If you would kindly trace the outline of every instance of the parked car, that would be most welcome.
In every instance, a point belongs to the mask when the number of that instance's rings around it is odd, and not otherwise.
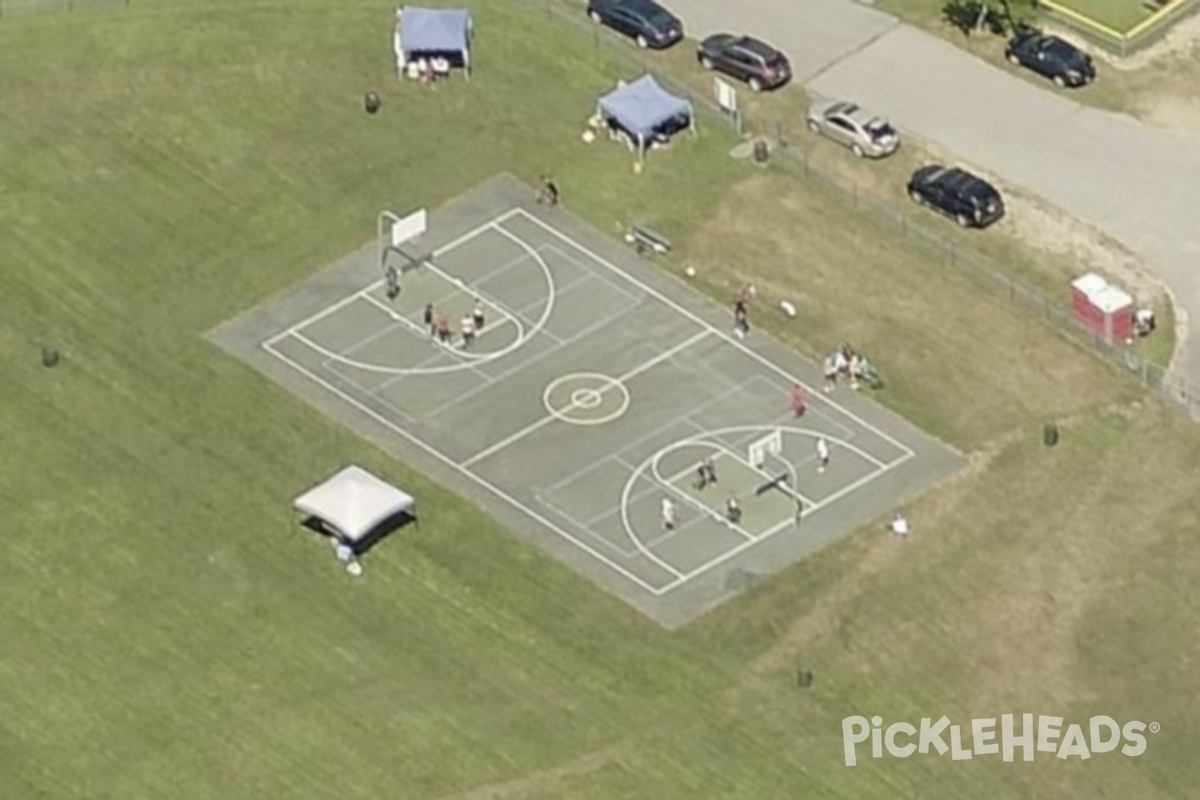
[[[668,10],[653,0],[589,0],[586,13],[595,23],[604,25],[635,40],[640,48],[664,49],[680,41],[684,35],[682,21]]]
[[[960,168],[937,165],[929,165],[916,170],[911,177],[907,187],[910,198],[919,205],[928,206],[955,219],[961,227],[984,228],[1001,218],[1005,211],[1003,200],[998,190],[986,181]]]
[[[748,36],[725,33],[717,33],[706,38],[698,45],[697,58],[704,69],[718,71],[746,82],[754,92],[780,87],[791,78],[791,66],[786,56],[776,48],[760,40]]]
[[[814,133],[826,136],[847,147],[858,157],[882,158],[896,152],[900,143],[899,134],[886,120],[854,103],[842,101],[834,101],[811,107],[807,117],[807,127]]]
[[[1005,53],[1007,59],[1013,64],[1023,66],[1051,79],[1060,87],[1081,87],[1093,81],[1096,75],[1095,65],[1091,57],[1063,39],[1035,32],[1018,33],[1008,44]]]

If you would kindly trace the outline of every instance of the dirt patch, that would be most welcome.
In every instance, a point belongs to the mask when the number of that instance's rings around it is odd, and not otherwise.
[[[1200,42],[1200,14],[1192,14],[1182,21],[1175,24],[1158,42],[1146,49],[1123,58],[1116,57],[1104,51],[1096,50],[1096,57],[1115,69],[1125,72],[1132,72],[1173,59],[1187,58],[1194,55],[1195,49]]]
[[[1099,81],[1111,84],[1115,92],[1115,105],[1147,123],[1158,127],[1187,131],[1200,131],[1200,14],[1194,14],[1177,24],[1158,42],[1146,50],[1123,58],[1117,57],[1091,45],[1067,31],[1056,31],[1091,53],[1106,69]]]
[[[1009,188],[1005,192],[1005,199],[1010,211],[1006,221],[1017,237],[1035,248],[1054,256],[1061,256],[1069,263],[1095,271],[1116,282],[1142,302],[1148,303],[1163,296],[1164,289],[1161,282],[1145,268],[1137,256],[1121,244],[1074,217],[1029,194]]]

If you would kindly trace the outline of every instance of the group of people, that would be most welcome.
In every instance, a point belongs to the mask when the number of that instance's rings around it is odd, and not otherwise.
[[[863,382],[873,383],[873,369],[863,356],[857,352],[849,344],[844,344],[824,359],[823,369],[825,393],[832,393],[840,377],[848,379],[850,389],[858,390]]]
[[[455,333],[450,317],[446,313],[436,311],[432,303],[427,303],[424,309],[422,319],[432,338],[446,346],[452,346]],[[481,302],[477,298],[472,310],[462,317],[458,332],[461,338],[461,348],[468,349],[472,346],[478,334],[484,327],[486,319]]]
[[[672,532],[676,530],[677,524],[677,508],[675,502],[668,497],[663,497],[661,503],[661,509],[662,527],[665,532]],[[742,510],[736,496],[731,494],[727,500],[725,514],[727,523],[734,526],[739,525],[742,518]]]

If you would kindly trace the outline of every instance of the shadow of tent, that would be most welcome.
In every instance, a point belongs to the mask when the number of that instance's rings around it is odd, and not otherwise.
[[[402,511],[384,519],[366,534],[356,541],[347,541],[352,548],[356,556],[363,556],[377,544],[391,534],[411,524],[419,526],[417,517],[411,513]],[[339,531],[315,516],[309,516],[301,523],[305,528],[325,537],[346,541]]]

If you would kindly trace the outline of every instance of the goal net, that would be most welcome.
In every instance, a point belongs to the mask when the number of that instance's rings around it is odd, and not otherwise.
[[[748,460],[752,467],[767,476],[769,480],[757,488],[755,494],[760,496],[773,490],[781,490],[795,501],[795,521],[798,526],[803,510],[803,502],[799,493],[798,476],[794,467],[783,455],[782,431],[776,430],[769,434],[750,443],[747,447]]]
[[[764,437],[752,442],[747,446],[748,460],[755,469],[761,470],[765,468],[768,455],[779,455],[782,451],[782,433],[777,430]]]

